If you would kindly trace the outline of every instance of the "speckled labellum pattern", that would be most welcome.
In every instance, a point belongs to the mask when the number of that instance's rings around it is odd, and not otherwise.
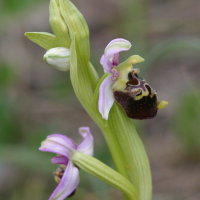
[[[148,119],[152,118],[156,116],[157,112],[158,101],[156,93],[149,85],[145,80],[139,77],[138,76],[139,70],[137,69],[133,69],[131,73],[130,71],[127,76],[128,76],[128,81],[126,84],[126,88],[122,91],[113,91],[114,97],[117,103],[119,103],[127,114],[127,116],[133,119],[140,119],[140,120],[144,119]]]

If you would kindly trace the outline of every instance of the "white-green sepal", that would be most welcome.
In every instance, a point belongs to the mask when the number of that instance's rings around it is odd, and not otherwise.
[[[26,31],[25,36],[28,38],[32,41],[34,42],[43,48],[47,50],[55,47],[61,47],[62,45],[58,38],[54,35],[50,33],[44,32],[27,32]]]
[[[46,63],[54,68],[55,68],[61,71],[68,71],[70,68],[70,50],[68,48],[62,47],[57,47],[55,48],[49,49],[45,54],[43,58]]]

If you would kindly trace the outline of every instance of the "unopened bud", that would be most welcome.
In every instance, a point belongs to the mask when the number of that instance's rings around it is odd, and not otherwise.
[[[55,48],[49,49],[45,54],[43,58],[46,63],[54,68],[55,68],[61,71],[68,71],[70,67],[70,50],[68,48],[62,47],[57,47]]]

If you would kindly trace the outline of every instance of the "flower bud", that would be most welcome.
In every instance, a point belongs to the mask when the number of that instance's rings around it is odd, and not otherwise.
[[[58,47],[50,49],[45,53],[45,54],[43,58],[46,63],[54,68],[55,68],[61,71],[68,71],[70,67],[70,50],[64,47]]]

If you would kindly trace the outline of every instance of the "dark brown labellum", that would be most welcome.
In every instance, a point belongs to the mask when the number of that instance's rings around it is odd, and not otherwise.
[[[126,113],[128,117],[132,118],[133,119],[138,119],[142,120],[143,119],[147,119],[155,117],[157,113],[157,109],[158,101],[157,96],[155,92],[144,79],[138,77],[138,74],[139,70],[137,69],[133,69],[133,71],[128,74],[128,80],[129,80],[126,85],[125,91],[115,91],[113,92],[115,100],[120,104]]]
[[[65,170],[62,166],[61,164],[57,169],[57,170],[52,173],[58,178],[59,181],[61,179],[63,175]]]

